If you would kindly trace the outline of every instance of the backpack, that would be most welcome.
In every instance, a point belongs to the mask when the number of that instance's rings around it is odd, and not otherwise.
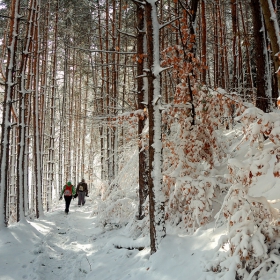
[[[64,192],[64,196],[72,196],[72,184],[71,186],[67,185],[66,184]]]

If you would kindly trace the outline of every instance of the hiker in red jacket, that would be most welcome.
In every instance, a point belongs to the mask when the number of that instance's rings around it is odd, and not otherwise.
[[[62,199],[62,195],[64,194],[65,204],[65,213],[68,214],[69,210],[69,208],[71,201],[73,195],[74,197],[75,193],[75,189],[73,185],[72,186],[71,182],[68,182],[63,188],[60,196],[60,200]]]

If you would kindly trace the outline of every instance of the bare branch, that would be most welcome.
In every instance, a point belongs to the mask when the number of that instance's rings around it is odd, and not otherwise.
[[[166,22],[166,23],[159,26],[159,29],[161,29],[170,24],[177,20],[182,18],[183,17],[178,17],[168,22]]]
[[[145,2],[140,1],[136,0],[130,0],[136,4],[145,5]]]
[[[120,52],[113,50],[101,50],[95,49],[97,50],[90,49],[86,49],[84,48],[71,46],[67,45],[68,48],[80,50],[94,53],[108,53],[123,54],[136,54],[136,52]]]
[[[135,38],[137,38],[137,36],[136,35],[127,33],[122,31],[118,29],[117,31],[122,34]]]

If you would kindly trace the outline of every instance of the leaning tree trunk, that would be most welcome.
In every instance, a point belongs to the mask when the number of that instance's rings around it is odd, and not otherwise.
[[[148,103],[149,125],[149,175],[148,179],[149,189],[149,201],[150,223],[150,231],[151,255],[157,251],[160,241],[164,238],[166,234],[164,214],[165,207],[164,204],[164,196],[162,190],[162,153],[161,130],[161,107],[160,73],[159,50],[159,25],[157,19],[156,1],[146,0],[145,12],[146,14],[147,48],[147,64],[149,70],[147,71],[148,85]]]

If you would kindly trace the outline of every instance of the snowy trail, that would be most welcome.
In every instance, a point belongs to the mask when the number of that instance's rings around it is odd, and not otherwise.
[[[88,257],[95,251],[93,247],[96,232],[101,231],[93,227],[94,223],[89,220],[95,220],[89,216],[92,208],[88,206],[78,207],[75,201],[71,203],[69,216],[64,213],[64,205],[62,201],[52,213],[48,213],[43,217],[30,223],[37,231],[37,237],[33,245],[33,249],[27,254],[32,257],[21,266],[22,273],[21,279],[47,280],[51,279],[68,280],[85,279],[91,269]],[[17,275],[16,277],[11,279],[20,279]],[[38,233],[43,233],[39,237]]]
[[[64,213],[64,204],[61,200],[50,213],[46,213],[44,217],[26,222],[21,222],[0,231],[0,280],[84,280],[169,280],[206,280],[201,264],[204,255],[210,253],[216,245],[221,232],[214,233],[211,228],[197,231],[195,235],[191,236],[174,234],[167,235],[163,241],[157,254],[150,256],[149,245],[142,250],[134,249],[126,249],[141,241],[129,238],[125,228],[104,231],[96,225],[97,217],[91,217],[93,206],[89,200],[85,207],[78,207],[76,201],[71,203],[69,216]],[[208,273],[207,280],[216,278],[210,278]]]

